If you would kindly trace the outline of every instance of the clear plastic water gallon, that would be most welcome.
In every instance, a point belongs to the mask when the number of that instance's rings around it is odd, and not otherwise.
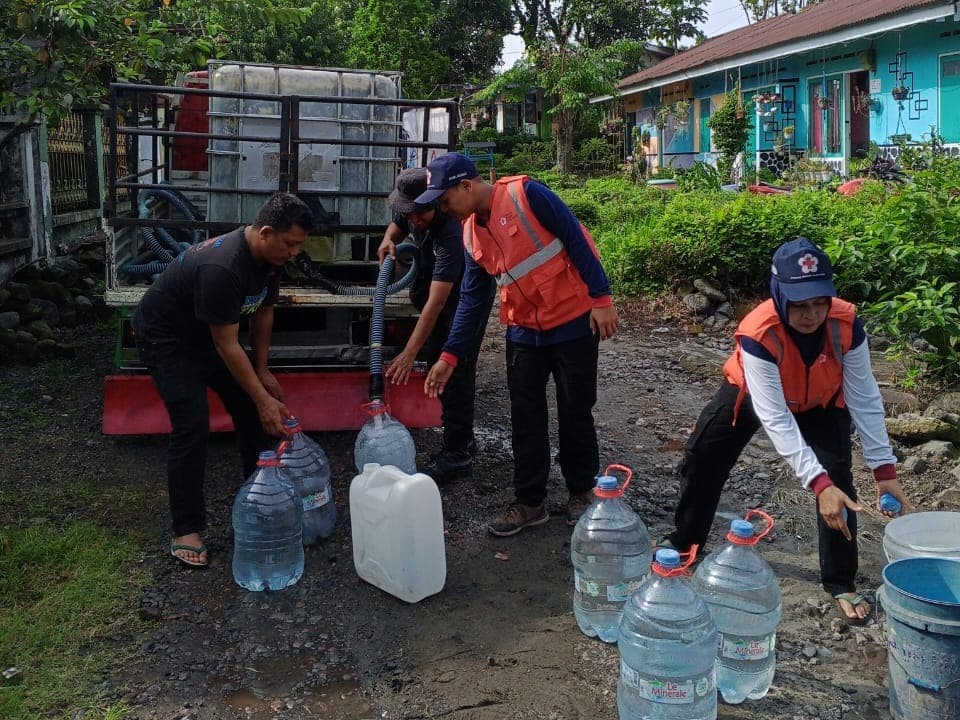
[[[410,432],[398,421],[391,416],[386,405],[379,403],[372,403],[370,407],[371,417],[360,430],[355,445],[355,462],[358,472],[363,472],[363,468],[368,464],[391,465],[409,474],[416,473],[416,448]]]
[[[337,518],[337,512],[333,497],[329,459],[319,444],[305,434],[297,420],[290,419],[285,422],[285,438],[280,445],[281,476],[294,485],[301,499],[303,515],[303,544],[308,545],[333,533]]]
[[[597,481],[594,501],[578,520],[571,537],[571,559],[574,569],[573,607],[578,626],[588,637],[599,637],[603,642],[615,643],[624,604],[648,575],[651,544],[649,533],[641,519],[624,500],[623,495],[632,475],[630,469],[612,464]],[[610,474],[615,468],[625,471],[628,478],[620,488],[617,478]]]
[[[705,603],[683,576],[685,569],[676,550],[662,549],[657,551],[651,575],[625,604],[619,630],[618,645],[621,661],[617,700],[620,720],[715,720],[717,716],[717,697],[715,675],[717,628]]]
[[[257,469],[237,493],[233,506],[234,551],[232,565],[234,579],[240,586],[252,591],[280,590],[298,582],[304,570],[304,553],[302,543],[302,507],[299,495],[292,484],[282,479],[278,473],[279,461],[274,451],[260,453]]]
[[[725,702],[736,705],[747,699],[760,699],[766,695],[774,678],[776,655],[775,651],[776,631],[782,613],[781,594],[777,579],[771,568],[758,551],[756,545],[772,528],[774,522],[764,512],[752,511],[747,515],[761,515],[769,521],[766,531],[756,536],[753,524],[746,520],[733,520],[727,537],[728,543],[705,559],[693,574],[692,585],[706,602],[720,634],[717,649],[717,687]]]

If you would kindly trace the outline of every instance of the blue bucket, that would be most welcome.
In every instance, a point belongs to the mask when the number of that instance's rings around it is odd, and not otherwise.
[[[900,560],[889,564],[883,570],[884,584],[878,593],[880,601],[887,615],[886,631],[888,650],[888,678],[891,715],[897,720],[955,720],[960,717],[960,561],[942,558],[918,557]]]

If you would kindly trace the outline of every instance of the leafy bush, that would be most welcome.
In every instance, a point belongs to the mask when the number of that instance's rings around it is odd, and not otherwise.
[[[593,233],[612,284],[619,294],[662,290],[706,276],[724,287],[750,294],[767,292],[770,256],[782,241],[803,234],[822,247],[833,260],[840,295],[859,304],[866,320],[887,332],[902,349],[922,338],[928,372],[936,377],[960,381],[960,245],[960,159],[930,155],[929,169],[917,171],[911,184],[888,187],[878,181],[865,181],[856,197],[847,197],[825,190],[812,189],[772,196],[699,190],[666,192],[619,177],[579,180],[548,173],[539,174],[568,204]]]
[[[690,168],[685,170],[678,170],[676,176],[678,187],[681,191],[687,192],[697,190],[719,191],[726,180],[715,166],[699,161]]]

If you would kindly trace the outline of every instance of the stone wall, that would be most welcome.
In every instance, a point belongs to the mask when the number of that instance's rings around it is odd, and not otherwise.
[[[0,287],[0,363],[32,363],[51,356],[72,356],[75,350],[63,331],[94,320],[98,311],[106,311],[100,299],[103,290],[104,254],[103,244],[79,248],[69,255],[21,268],[7,283]]]

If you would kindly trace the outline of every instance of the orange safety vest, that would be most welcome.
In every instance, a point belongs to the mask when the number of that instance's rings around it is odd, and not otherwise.
[[[734,411],[734,424],[747,391],[739,339],[746,336],[761,344],[775,358],[788,408],[796,414],[818,407],[825,408],[829,406],[844,407],[842,357],[851,348],[856,308],[850,303],[833,297],[826,321],[826,337],[822,352],[810,367],[806,366],[796,345],[792,340],[778,314],[772,299],[766,301],[750,312],[740,323],[735,333],[736,350],[722,367],[726,381],[740,388]]]
[[[500,323],[540,330],[549,330],[576,319],[592,309],[594,300],[589,296],[588,287],[571,261],[562,241],[541,225],[533,213],[522,186],[531,179],[525,175],[500,178],[494,186],[487,226],[478,225],[475,214],[464,222],[463,239],[466,250],[474,260],[490,274],[496,276],[500,294]],[[581,229],[595,255],[599,256],[591,235],[581,223]]]

